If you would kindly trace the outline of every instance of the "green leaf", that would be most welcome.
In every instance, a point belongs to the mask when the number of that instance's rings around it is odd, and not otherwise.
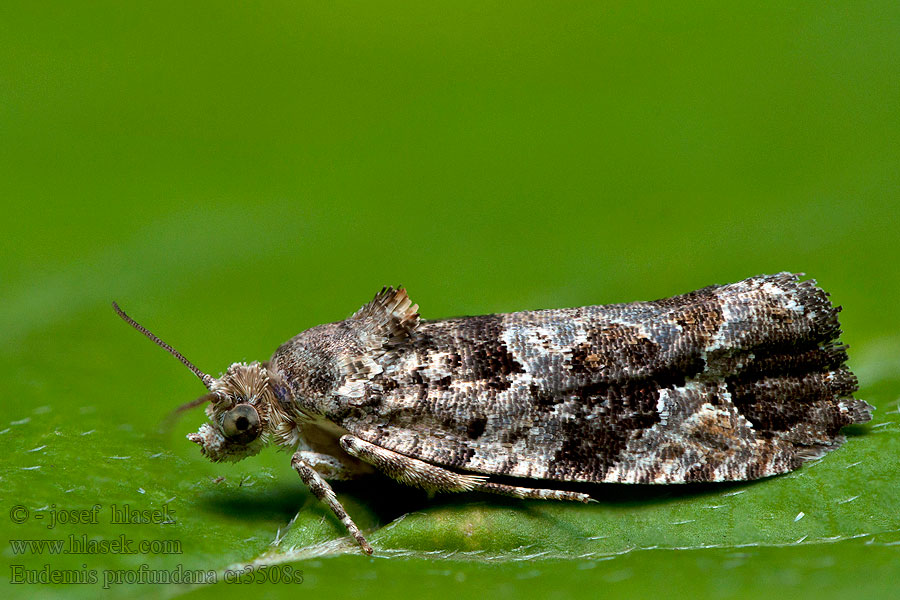
[[[0,496],[5,592],[18,597],[95,597],[105,584],[117,597],[326,593],[331,595],[551,597],[883,597],[893,594],[900,567],[898,443],[900,387],[899,171],[898,4],[690,6],[531,3],[379,6],[296,3],[42,3],[12,1],[0,5],[0,199],[0,356],[3,408],[0,424]],[[429,496],[379,478],[336,485],[339,498],[376,548],[375,558],[364,557],[335,517],[306,491],[284,454],[271,450],[236,464],[211,464],[183,437],[206,419],[199,409],[166,424],[168,412],[205,391],[188,370],[115,318],[111,300],[214,375],[235,361],[264,360],[282,343],[305,328],[347,317],[385,284],[404,284],[426,318],[650,299],[781,270],[805,271],[834,295],[863,398],[878,408],[872,423],[849,430],[846,446],[790,475],[730,486],[593,487],[598,502],[586,505],[514,500],[475,494]],[[265,587],[240,582],[299,574],[302,581]],[[151,523],[119,523],[111,517],[127,505]],[[62,552],[23,543],[62,540]],[[46,575],[67,579],[84,585],[39,582]],[[160,583],[163,576],[194,584]]]

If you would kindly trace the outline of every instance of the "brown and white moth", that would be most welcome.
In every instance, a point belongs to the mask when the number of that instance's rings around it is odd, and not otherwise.
[[[220,378],[210,377],[114,306],[121,317],[178,358],[198,376],[210,392],[191,404],[207,402],[208,423],[188,436],[211,461],[235,461],[256,454],[270,441],[295,451],[290,462],[313,494],[332,509],[367,554],[373,551],[326,482],[378,471],[405,484],[440,492],[484,491],[524,498],[588,501],[590,494],[559,489],[563,482],[675,483],[749,480],[787,472],[842,445],[841,427],[870,420],[872,406],[853,397],[858,381],[846,366],[846,346],[839,343],[838,310],[815,282],[782,272],[650,302],[535,311],[424,321],[404,290],[387,287],[348,319],[307,329],[281,346],[268,362],[233,363]]]

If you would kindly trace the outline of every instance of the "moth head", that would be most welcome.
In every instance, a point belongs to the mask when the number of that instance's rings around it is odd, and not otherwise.
[[[237,461],[256,454],[268,443],[269,432],[276,427],[280,419],[266,366],[257,362],[232,364],[220,378],[215,378],[201,371],[177,351],[125,314],[114,301],[113,307],[124,320],[178,359],[194,373],[208,389],[209,393],[176,409],[175,413],[207,402],[206,412],[210,422],[202,425],[198,431],[187,435],[189,440],[200,445],[202,453],[214,462],[225,461]]]
[[[259,363],[233,363],[221,378],[212,380],[209,394],[201,398],[210,400],[206,410],[210,422],[202,425],[196,433],[188,434],[187,438],[201,446],[201,452],[213,461],[237,461],[256,454],[266,445],[273,423],[272,408],[276,399],[270,387],[266,368]]]

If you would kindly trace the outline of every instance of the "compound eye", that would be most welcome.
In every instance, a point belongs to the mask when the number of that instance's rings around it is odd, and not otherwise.
[[[237,405],[225,414],[223,421],[222,430],[223,434],[228,440],[240,443],[247,443],[253,441],[259,436],[260,430],[260,420],[257,410],[251,405],[246,403]]]

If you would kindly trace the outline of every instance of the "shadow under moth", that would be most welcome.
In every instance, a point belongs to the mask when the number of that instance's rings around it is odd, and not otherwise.
[[[211,377],[113,305],[122,318],[179,359],[198,376],[210,392],[186,406],[205,403],[209,422],[188,436],[211,461],[236,461],[256,454],[270,441],[294,451],[290,463],[313,494],[331,508],[367,554],[373,551],[326,481],[352,478],[375,471],[409,485],[437,492],[483,491],[524,498],[588,501],[590,494],[559,489],[569,482],[663,484],[751,480],[787,472],[842,445],[841,427],[870,420],[872,406],[853,397],[858,381],[846,366],[846,346],[839,343],[838,310],[813,280],[800,281],[797,275],[781,272],[650,302],[533,311],[425,321],[404,290],[387,287],[348,319],[307,329],[280,346],[268,362],[233,363],[220,378]]]

